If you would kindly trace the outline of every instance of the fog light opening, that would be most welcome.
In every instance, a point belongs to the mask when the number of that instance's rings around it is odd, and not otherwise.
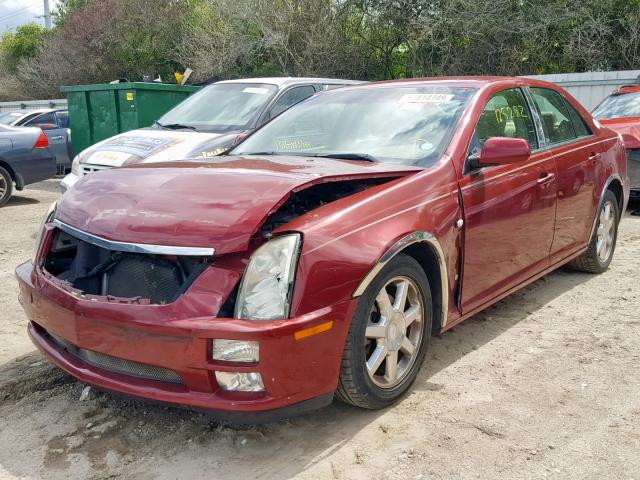
[[[259,343],[256,341],[248,341],[219,339],[214,339],[212,342],[212,356],[213,360],[231,362],[256,363],[259,361]]]
[[[260,373],[256,372],[226,372],[216,371],[215,374],[216,380],[218,384],[222,389],[227,391],[250,392],[260,392],[264,391],[264,385]]]

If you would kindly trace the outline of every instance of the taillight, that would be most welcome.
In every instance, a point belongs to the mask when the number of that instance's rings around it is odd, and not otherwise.
[[[45,148],[49,147],[49,142],[47,137],[43,131],[41,131],[39,136],[33,146],[35,148]]]

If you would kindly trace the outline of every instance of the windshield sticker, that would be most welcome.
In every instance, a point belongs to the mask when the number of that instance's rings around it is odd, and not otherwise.
[[[448,103],[453,99],[454,95],[452,94],[404,94],[400,99],[400,103],[407,104],[437,104]]]
[[[260,87],[248,87],[243,89],[243,93],[249,93],[263,95],[267,94],[269,91],[269,89]]]
[[[224,148],[220,147],[222,148],[217,148],[213,150],[207,151],[202,151],[199,156],[195,157],[198,158],[207,158],[214,157],[218,156],[228,150],[227,148]]]
[[[504,123],[509,120],[513,120],[521,118],[528,118],[524,113],[524,107],[520,105],[517,105],[512,107],[502,107],[495,110],[496,121],[499,123]]]
[[[163,138],[153,137],[123,136],[111,140],[96,148],[95,151],[117,151],[144,158],[162,149],[167,148],[171,145],[181,140],[171,137],[161,137]]]

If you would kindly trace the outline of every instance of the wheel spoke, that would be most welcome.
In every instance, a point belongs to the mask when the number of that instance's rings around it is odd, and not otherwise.
[[[414,345],[408,337],[405,337],[401,345],[400,350],[404,353],[409,356],[413,355],[413,354],[415,350],[415,346]]]
[[[603,238],[599,243],[599,247],[597,244],[597,253],[601,260],[603,260],[607,257],[605,257],[606,253],[606,243],[607,245],[606,239]]]
[[[386,356],[387,352],[386,346],[378,345],[372,354],[366,362],[368,371],[370,376],[373,376],[382,363]]]
[[[393,309],[400,312],[404,312],[406,307],[406,303],[409,287],[409,283],[405,280],[396,283],[396,291],[393,305]]]
[[[398,351],[389,351],[386,357],[385,372],[385,376],[386,380],[390,382],[394,382],[397,378],[398,355]]]
[[[377,294],[376,301],[380,310],[381,315],[387,318],[385,319],[390,319],[393,314],[393,310],[391,302],[388,294],[385,287]]]
[[[408,327],[415,321],[417,320],[421,320],[421,310],[419,306],[413,306],[406,312],[405,317],[405,326]]]
[[[371,324],[366,327],[365,336],[368,338],[372,338],[376,339],[381,338],[386,338],[387,332],[387,327],[379,324]]]

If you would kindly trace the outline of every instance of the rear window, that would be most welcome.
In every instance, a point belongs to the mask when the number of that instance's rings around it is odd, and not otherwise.
[[[640,117],[640,92],[629,92],[631,93],[613,94],[603,100],[603,101],[593,112],[593,116],[598,119],[633,117]]]

